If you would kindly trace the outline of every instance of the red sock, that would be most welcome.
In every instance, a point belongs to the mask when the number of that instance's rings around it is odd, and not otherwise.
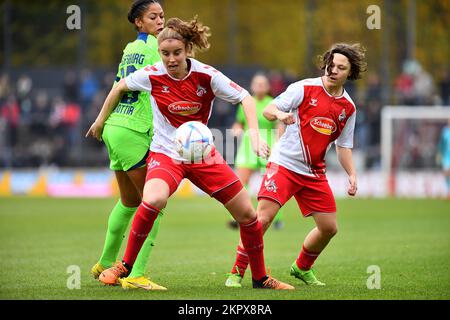
[[[129,237],[123,261],[130,266],[132,267],[143,244],[151,230],[156,219],[160,211],[159,209],[149,204],[142,202],[138,208],[134,217],[130,231]]]
[[[320,255],[320,252],[316,253],[307,250],[303,245],[300,253],[296,261],[297,266],[302,270],[306,271],[310,269],[319,255]]]
[[[266,276],[265,263],[264,265],[263,242],[262,224],[256,217],[255,221],[245,225],[240,224],[240,234],[242,242],[246,251],[247,252],[253,279],[256,280],[260,280]]]
[[[237,248],[236,256],[236,260],[231,271],[231,273],[238,273],[243,277],[247,268],[249,263],[249,259],[248,255],[243,247],[239,246]]]

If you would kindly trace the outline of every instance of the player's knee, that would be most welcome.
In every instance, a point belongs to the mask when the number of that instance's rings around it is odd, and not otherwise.
[[[167,198],[164,196],[159,196],[154,194],[146,197],[144,194],[143,201],[144,202],[148,204],[161,210],[161,209],[165,208],[165,207],[167,203]]]
[[[137,197],[131,197],[125,198],[127,197],[121,197],[121,201],[124,206],[128,208],[133,208],[138,207],[141,202],[141,198]]]
[[[122,205],[128,208],[134,208],[140,205],[141,201],[142,201],[141,196],[135,189],[131,189],[125,190],[122,188],[120,192],[120,198]]]
[[[337,234],[338,230],[337,225],[331,224],[330,225],[326,225],[321,227],[320,230],[322,234],[329,238],[331,238],[335,236]]]
[[[249,206],[243,207],[238,216],[235,217],[236,221],[241,224],[248,224],[252,222],[257,218],[256,213],[251,204]]]

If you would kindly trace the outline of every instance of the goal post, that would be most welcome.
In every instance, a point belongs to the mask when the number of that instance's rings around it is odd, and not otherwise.
[[[450,119],[450,107],[440,106],[388,106],[390,105],[382,107],[381,118],[381,168],[384,175],[384,180],[387,184],[388,194],[392,196],[395,195],[396,185],[396,175],[399,168],[397,167],[398,163],[394,163],[395,150],[398,153],[403,151],[395,148],[399,145],[395,139],[395,132],[400,129],[393,124],[397,120],[409,120],[416,123],[419,122],[421,126],[426,122],[430,123],[434,121],[441,127],[447,123],[448,119]],[[406,139],[410,138],[406,132]],[[414,170],[416,168],[409,168],[410,170]]]

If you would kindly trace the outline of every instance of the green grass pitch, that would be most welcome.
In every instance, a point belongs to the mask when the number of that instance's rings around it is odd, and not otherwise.
[[[313,226],[313,220],[302,218],[294,201],[288,203],[284,212],[284,230],[269,230],[265,237],[265,260],[273,276],[294,285],[297,290],[286,292],[251,289],[250,272],[244,280],[242,289],[224,288],[225,275],[231,268],[239,235],[237,231],[228,229],[225,225],[229,218],[225,209],[215,200],[205,197],[188,199],[174,198],[170,200],[162,222],[159,236],[150,260],[150,275],[154,281],[169,288],[167,292],[128,291],[118,287],[105,287],[91,277],[89,270],[99,257],[103,243],[109,211],[115,203],[115,199],[59,199],[14,197],[0,199],[0,257],[2,273],[0,280],[0,299],[127,299],[166,300],[268,300],[355,299],[450,299],[450,201],[441,200],[345,199],[337,201],[339,232],[316,262],[317,277],[328,284],[325,288],[308,287],[289,275],[290,265],[297,256],[304,237]],[[381,289],[368,289],[367,282],[372,273],[368,273],[368,267],[374,265],[380,267]],[[70,266],[80,267],[80,289],[69,289],[67,284],[73,274],[67,272]],[[125,247],[124,241],[120,257]]]

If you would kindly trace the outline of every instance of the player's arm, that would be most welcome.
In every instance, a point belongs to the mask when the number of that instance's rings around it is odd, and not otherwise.
[[[266,106],[263,112],[263,115],[267,120],[272,121],[278,120],[286,125],[290,125],[295,123],[295,119],[294,115],[292,111],[298,108],[304,97],[304,88],[302,82],[297,82],[288,86],[288,88],[271,102],[271,103]]]
[[[352,154],[354,131],[356,119],[356,109],[349,117],[339,137],[335,140],[337,157],[341,165],[347,173],[349,177],[349,181],[348,194],[352,196],[356,195],[357,187],[356,172],[353,161]]]
[[[243,124],[237,121],[232,125],[232,134],[237,137],[239,137],[242,133],[244,128]]]
[[[275,104],[271,103],[267,106],[266,106],[263,112],[264,117],[268,120],[273,121],[278,120],[286,125],[289,125],[295,123],[294,115],[290,112],[286,112],[279,110],[277,106]]]
[[[102,140],[102,135],[103,129],[105,122],[108,118],[112,111],[117,105],[121,99],[124,93],[130,91],[126,84],[125,79],[121,79],[110,91],[96,119],[87,132],[85,136],[86,137],[92,136],[93,137],[100,141]]]
[[[353,161],[352,154],[352,150],[351,148],[347,148],[336,145],[336,151],[338,159],[341,165],[347,173],[349,177],[349,186],[348,191],[347,191],[349,195],[353,196],[356,194],[357,190],[357,185],[356,172]]]
[[[256,103],[253,97],[244,89],[232,81],[220,72],[214,71],[212,72],[211,87],[215,95],[216,96],[224,100],[233,104],[237,104],[241,103],[245,118],[248,125],[250,139],[253,151],[259,156],[264,158],[268,158],[270,150],[267,144],[260,136],[256,110]]]
[[[256,111],[256,104],[254,99],[251,95],[247,95],[241,102],[242,106],[248,126],[249,130],[249,134],[253,149],[257,155],[264,158],[268,158],[270,153],[270,149],[265,141],[260,138],[259,129]]]
[[[233,135],[237,137],[241,135],[243,132],[245,120],[245,116],[243,112],[243,109],[241,105],[239,105],[237,112],[235,121],[233,125],[232,126],[232,131]]]

